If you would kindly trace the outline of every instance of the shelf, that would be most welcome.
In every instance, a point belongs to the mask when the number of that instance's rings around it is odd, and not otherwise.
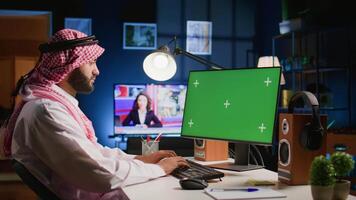
[[[328,111],[335,111],[350,110],[346,107],[322,107],[318,109],[321,111],[325,110]],[[294,108],[294,112],[297,113],[306,113],[311,111],[311,108]],[[278,107],[279,111],[283,111],[288,112],[288,108],[282,107]]]
[[[283,73],[287,82],[283,89],[289,90],[294,92],[298,90],[306,89],[306,86],[315,86],[315,95],[318,100],[325,97],[319,87],[323,86],[330,88],[330,92],[334,94],[332,104],[327,98],[325,103],[321,105],[320,112],[340,121],[340,125],[344,127],[354,127],[352,103],[353,92],[352,87],[352,76],[351,71],[353,64],[352,56],[354,44],[351,39],[354,30],[349,27],[335,27],[328,26],[324,27],[310,27],[300,30],[279,35],[272,36],[272,56],[284,57],[281,63],[284,69],[290,69],[287,71],[283,69]],[[293,112],[298,113],[311,113],[311,108],[295,108]],[[346,96],[342,95],[337,95],[341,86],[346,93]],[[279,107],[278,111],[284,113],[288,112],[288,108],[283,107]],[[333,55],[333,59],[326,59]],[[284,107],[286,99],[283,99]],[[348,98],[345,102],[343,98]],[[335,46],[337,49],[331,49]],[[343,42],[339,42],[341,38]]]
[[[335,129],[333,128],[328,130],[328,132],[332,133],[336,135],[343,135],[356,134],[356,129],[354,128],[347,127],[345,128],[339,128]]]
[[[317,71],[317,69],[315,68],[302,68],[300,69],[294,69],[290,71],[284,71],[282,72],[287,74],[290,73],[302,73],[306,74],[311,73],[316,73]],[[320,67],[318,71],[321,72],[328,72],[343,71],[347,71],[348,69],[348,67],[343,66],[341,67]]]
[[[294,31],[283,34],[280,34],[273,37],[273,40],[280,39],[287,39],[292,37],[294,33],[295,34],[299,34],[301,32],[292,32]]]
[[[349,110],[349,108],[345,107],[322,107],[318,109],[321,110],[325,110],[332,111],[336,111]]]
[[[335,32],[339,31],[343,31],[351,29],[352,26],[327,27],[323,27],[319,26],[320,27],[314,26],[316,27],[312,27],[304,28],[300,30],[291,31],[283,34],[279,34],[272,37],[273,40],[278,39],[286,39],[291,38],[294,34],[294,37],[298,37],[303,36],[310,34],[325,33]]]

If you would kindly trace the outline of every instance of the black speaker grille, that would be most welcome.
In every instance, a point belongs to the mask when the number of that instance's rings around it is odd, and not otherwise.
[[[279,153],[280,157],[280,162],[285,165],[287,165],[289,161],[289,154],[290,156],[289,151],[290,151],[289,149],[289,145],[285,142],[281,142],[283,143],[280,143]]]

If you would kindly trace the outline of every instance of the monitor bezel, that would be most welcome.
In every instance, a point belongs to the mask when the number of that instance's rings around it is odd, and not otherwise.
[[[183,135],[183,126],[185,114],[185,110],[184,110],[182,122],[181,137],[193,139],[206,139],[223,141],[227,141],[235,143],[255,144],[260,145],[269,146],[273,145],[273,141],[277,133],[276,132],[276,128],[278,127],[277,123],[278,109],[279,102],[280,88],[280,84],[279,84],[277,90],[275,113],[273,126],[273,130],[271,140],[270,142],[264,142],[248,141],[244,140],[224,139],[212,137],[200,137]],[[281,83],[280,82],[282,70],[281,67],[266,67],[260,68],[245,67],[243,68],[233,68],[229,69],[227,68],[219,70],[208,70],[210,69],[204,70],[191,70],[189,73],[187,84],[187,90],[185,102],[185,107],[186,109],[187,98],[189,94],[189,80],[191,77],[191,72],[214,72],[227,71],[248,70],[263,70],[272,68],[276,69],[278,68],[279,70],[279,74],[278,83]]]

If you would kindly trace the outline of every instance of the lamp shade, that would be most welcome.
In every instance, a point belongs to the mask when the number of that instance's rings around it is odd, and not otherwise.
[[[148,55],[145,59],[143,63],[143,68],[145,73],[152,79],[158,81],[164,81],[168,80],[174,76],[176,72],[177,68],[177,66],[174,58],[170,52],[169,53],[169,48],[165,46],[163,46],[154,52]]]
[[[278,57],[274,56],[264,56],[259,58],[257,67],[261,68],[264,67],[281,67],[279,61]],[[285,79],[283,73],[281,73],[280,85],[285,85]]]

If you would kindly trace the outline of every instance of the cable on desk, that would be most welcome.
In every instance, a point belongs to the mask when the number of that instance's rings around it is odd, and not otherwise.
[[[259,150],[256,146],[257,145],[251,145],[253,148],[257,153],[258,154],[261,161],[262,166],[265,166],[263,158]]]
[[[251,150],[249,153],[250,157],[251,156],[255,163],[255,165],[258,165],[258,163],[255,157],[252,152]],[[249,164],[251,164],[250,162]]]

